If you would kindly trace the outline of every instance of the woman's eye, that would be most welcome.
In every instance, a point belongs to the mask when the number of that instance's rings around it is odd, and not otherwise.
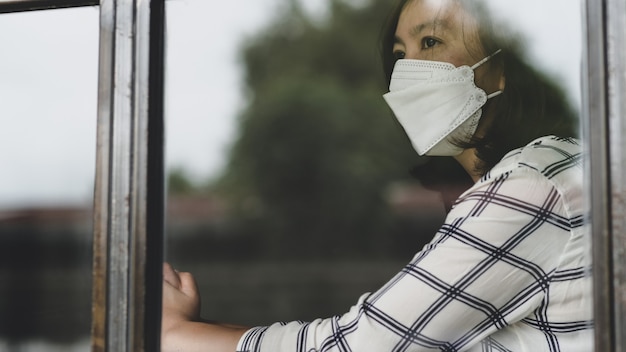
[[[406,54],[404,52],[400,51],[394,51],[393,54],[395,60],[404,59]]]
[[[439,43],[440,42],[436,39],[431,37],[427,37],[423,39],[422,44],[423,49],[427,49],[433,47]]]

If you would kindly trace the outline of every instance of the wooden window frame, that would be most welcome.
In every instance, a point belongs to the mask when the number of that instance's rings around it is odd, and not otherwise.
[[[163,144],[164,8],[164,0],[101,0],[100,5],[100,46],[96,176],[94,203],[94,245],[92,343],[92,351],[159,351],[164,225],[164,169]]]
[[[584,17],[585,49],[582,66],[583,100],[583,132],[587,147],[586,176],[591,224],[593,263],[595,331],[596,337],[595,351],[626,351],[626,254],[626,156],[626,63],[626,5],[623,0],[587,0],[584,4]]]
[[[94,201],[92,322],[92,351],[158,351],[160,343],[160,319],[163,249],[164,198],[163,123],[164,0],[0,0],[0,13],[5,13],[99,5],[100,20],[96,174]]]
[[[8,13],[28,11],[43,10],[63,8],[87,6],[92,6],[99,5],[100,1],[96,0],[0,0],[0,13]]]

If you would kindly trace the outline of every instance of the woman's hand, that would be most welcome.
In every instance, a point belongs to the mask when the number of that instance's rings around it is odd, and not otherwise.
[[[234,352],[239,339],[248,328],[203,322],[200,317],[200,295],[195,280],[191,274],[186,272],[177,272],[166,262],[163,267],[163,293],[161,344],[161,351],[203,351],[207,352],[214,351]]]
[[[200,297],[195,280],[190,273],[175,271],[170,264],[166,263],[163,266],[162,310],[161,351],[177,350],[195,341],[186,341],[186,335],[187,325],[192,322],[199,320],[200,312]]]
[[[198,321],[200,317],[200,297],[195,280],[191,274],[186,272],[177,272],[166,262],[163,267],[163,296],[162,319],[162,332],[174,328],[182,322],[194,321]]]

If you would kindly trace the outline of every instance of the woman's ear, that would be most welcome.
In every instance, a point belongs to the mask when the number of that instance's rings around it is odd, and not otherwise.
[[[502,74],[500,78],[498,90],[503,91],[505,87],[506,83],[506,79],[504,74]]]

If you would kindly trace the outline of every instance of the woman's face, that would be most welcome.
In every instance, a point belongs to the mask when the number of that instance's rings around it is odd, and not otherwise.
[[[455,0],[410,0],[405,6],[400,15],[395,36],[393,51],[396,58],[441,61],[449,62],[456,66],[467,65],[472,65],[484,57],[478,36],[477,25],[476,21]]]
[[[478,24],[475,18],[465,10],[456,0],[410,0],[405,6],[399,18],[395,35],[395,43],[393,47],[394,56],[398,59],[413,59],[439,61],[451,63],[457,67],[463,65],[471,66],[490,54],[484,52],[478,33]],[[498,88],[498,83],[493,80],[485,80],[485,64],[476,70],[476,84],[490,93]]]

